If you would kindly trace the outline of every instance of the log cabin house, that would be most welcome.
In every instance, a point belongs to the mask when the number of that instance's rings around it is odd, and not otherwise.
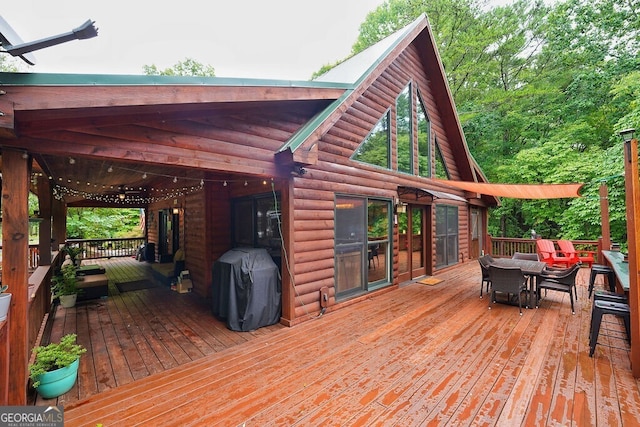
[[[497,204],[497,198],[449,187],[440,180],[485,182],[483,175],[470,155],[426,16],[419,19],[312,81],[281,81],[222,78],[0,73],[0,142],[2,151],[3,279],[14,296],[5,336],[11,344],[11,356],[0,372],[18,372],[29,359],[29,304],[26,234],[28,189],[39,195],[41,216],[41,265],[51,264],[53,252],[64,242],[67,206],[120,206],[145,208],[147,241],[154,244],[156,261],[170,261],[177,248],[183,248],[196,295],[211,299],[212,266],[219,257],[235,246],[265,247],[280,267],[282,280],[281,323],[292,326],[324,311],[352,304],[374,292],[382,292],[408,281],[437,273],[477,257],[485,248],[487,208]],[[27,376],[11,375],[8,401],[19,404]]]

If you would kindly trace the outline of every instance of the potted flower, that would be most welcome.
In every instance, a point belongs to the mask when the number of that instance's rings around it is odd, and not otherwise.
[[[69,334],[62,337],[59,343],[53,343],[43,346],[39,346],[33,349],[33,353],[35,357],[34,362],[29,365],[30,378],[33,386],[43,398],[53,398],[62,395],[72,388],[77,378],[77,373],[79,365],[79,359],[82,354],[86,352],[86,348],[76,343],[76,334]]]
[[[79,293],[78,280],[76,273],[76,267],[72,264],[68,264],[61,267],[59,273],[52,277],[52,291],[54,295],[59,298],[62,306],[66,308],[70,308],[74,306],[76,302],[78,291]]]
[[[0,285],[0,321],[6,320],[10,306],[10,303],[12,294],[6,292],[9,286],[5,285]]]

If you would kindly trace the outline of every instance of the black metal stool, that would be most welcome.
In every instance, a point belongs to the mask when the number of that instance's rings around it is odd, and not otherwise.
[[[599,300],[628,304],[628,300],[626,295],[615,293],[609,291],[603,290],[598,290],[594,292],[594,301]]]
[[[627,339],[630,343],[630,309],[628,304],[601,300],[594,300],[592,310],[591,326],[589,344],[590,349],[589,356],[592,357],[596,347],[603,315],[608,314],[614,315],[623,318],[627,337]]]
[[[609,288],[610,292],[615,293],[616,290],[615,285],[615,274],[612,268],[604,265],[594,264],[591,268],[590,278],[589,282],[588,293],[590,299],[594,289],[595,280],[597,276],[601,274],[606,275]]]

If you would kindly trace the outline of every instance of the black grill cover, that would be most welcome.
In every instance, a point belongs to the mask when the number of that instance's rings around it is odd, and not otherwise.
[[[264,249],[252,248],[239,248],[230,250],[220,257],[213,265],[212,284],[212,311],[215,316],[226,320],[228,328],[235,331],[249,331],[279,322],[281,313],[281,285],[279,271],[268,252]]]

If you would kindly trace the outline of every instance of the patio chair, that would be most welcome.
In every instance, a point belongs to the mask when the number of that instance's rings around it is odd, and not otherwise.
[[[489,304],[489,309],[491,309],[492,302],[495,303],[495,296],[496,292],[506,293],[508,299],[510,294],[517,295],[518,299],[519,312],[522,316],[522,292],[527,290],[527,280],[521,269],[518,267],[499,267],[494,265],[490,265],[489,268],[491,284],[491,290]]]
[[[536,242],[537,251],[540,261],[545,262],[549,266],[559,266],[570,267],[580,261],[576,258],[578,257],[572,258],[559,254],[555,247],[554,243],[550,240],[544,239],[538,239]]]
[[[488,295],[491,284],[491,282],[489,270],[489,266],[493,260],[492,256],[486,255],[477,258],[481,268],[482,277],[480,291],[480,298],[483,299],[483,286],[487,285],[486,286],[486,292]]]
[[[549,270],[545,270],[539,279],[536,288],[536,308],[538,308],[542,289],[555,291],[568,293],[570,297],[572,314],[575,314],[574,303],[574,296],[575,294],[577,299],[575,279],[581,264],[577,263],[572,266],[563,270],[555,269]]]
[[[583,250],[575,250],[573,243],[569,240],[558,240],[558,245],[562,253],[566,256],[573,259],[578,259],[581,263],[586,264],[591,268],[595,260],[595,251]]]

